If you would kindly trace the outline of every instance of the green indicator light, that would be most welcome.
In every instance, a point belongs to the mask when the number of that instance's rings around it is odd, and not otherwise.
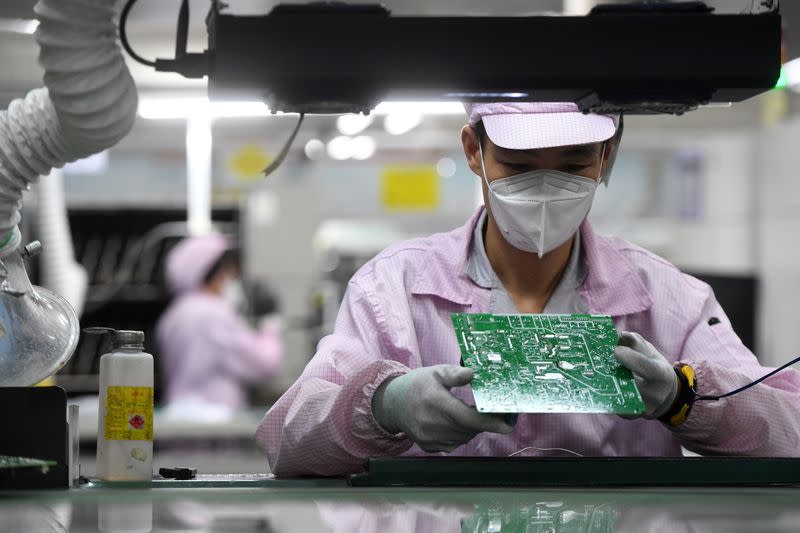
[[[786,70],[782,67],[780,71],[780,76],[774,88],[777,89],[786,89],[788,86],[788,81],[787,77]]]

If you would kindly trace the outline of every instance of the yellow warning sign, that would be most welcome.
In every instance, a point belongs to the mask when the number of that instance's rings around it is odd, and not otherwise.
[[[440,177],[434,165],[391,165],[384,167],[381,177],[381,189],[382,203],[385,208],[395,211],[432,211],[438,207],[440,199]]]
[[[104,430],[104,437],[108,440],[138,440],[153,441],[153,387],[109,386],[106,401],[106,414]]]
[[[263,170],[268,166],[272,159],[261,147],[254,145],[249,145],[243,147],[235,152],[229,159],[228,164],[230,171],[237,177],[246,180],[254,179],[260,177]]]

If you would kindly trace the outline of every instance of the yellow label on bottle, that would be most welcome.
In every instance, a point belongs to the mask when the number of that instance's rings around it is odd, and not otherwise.
[[[104,437],[108,440],[136,440],[153,441],[153,387],[110,386],[107,391],[106,408],[106,415],[104,429]]]

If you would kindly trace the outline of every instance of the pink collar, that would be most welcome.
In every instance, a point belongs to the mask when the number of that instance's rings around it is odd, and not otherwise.
[[[581,226],[581,249],[587,265],[587,276],[580,290],[592,313],[622,316],[644,311],[652,306],[652,297],[637,269],[615,245],[613,240],[596,234],[587,219]],[[411,293],[417,295],[432,295],[460,305],[471,305],[476,291],[480,289],[467,275],[467,265],[474,229],[483,211],[482,206],[470,218],[465,225],[451,232],[432,236],[425,240],[428,245],[426,260],[411,282]]]

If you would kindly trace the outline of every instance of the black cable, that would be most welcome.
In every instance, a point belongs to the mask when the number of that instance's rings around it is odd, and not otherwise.
[[[119,35],[121,43],[126,52],[135,60],[140,63],[150,67],[155,67],[157,62],[148,60],[138,55],[131,47],[127,37],[126,28],[128,15],[131,9],[137,0],[128,0],[121,11],[119,29]]]
[[[187,54],[188,32],[190,18],[189,9],[189,0],[183,0],[180,9],[178,19],[176,34],[176,39],[175,58],[178,59],[183,57]]]
[[[287,155],[295,139],[304,120],[305,113],[300,113],[298,121],[291,135],[278,155],[263,171],[264,178],[273,173],[281,164]]]
[[[697,395],[692,402],[701,400],[708,401],[716,401],[740,393],[762,382],[768,378],[789,367],[799,362],[800,362],[800,357],[798,357],[779,367],[758,379],[744,386],[724,394],[716,396],[704,395]]]
[[[186,53],[190,18],[189,13],[189,0],[182,0],[178,18],[176,41],[176,51],[175,58],[171,59],[156,58],[155,61],[144,59],[133,50],[127,37],[127,20],[131,9],[137,0],[128,0],[121,11],[119,29],[120,40],[124,49],[133,59],[142,64],[154,68],[158,71],[178,73],[188,78],[201,78],[208,74],[209,67],[208,63],[209,57],[207,52],[197,53]]]

